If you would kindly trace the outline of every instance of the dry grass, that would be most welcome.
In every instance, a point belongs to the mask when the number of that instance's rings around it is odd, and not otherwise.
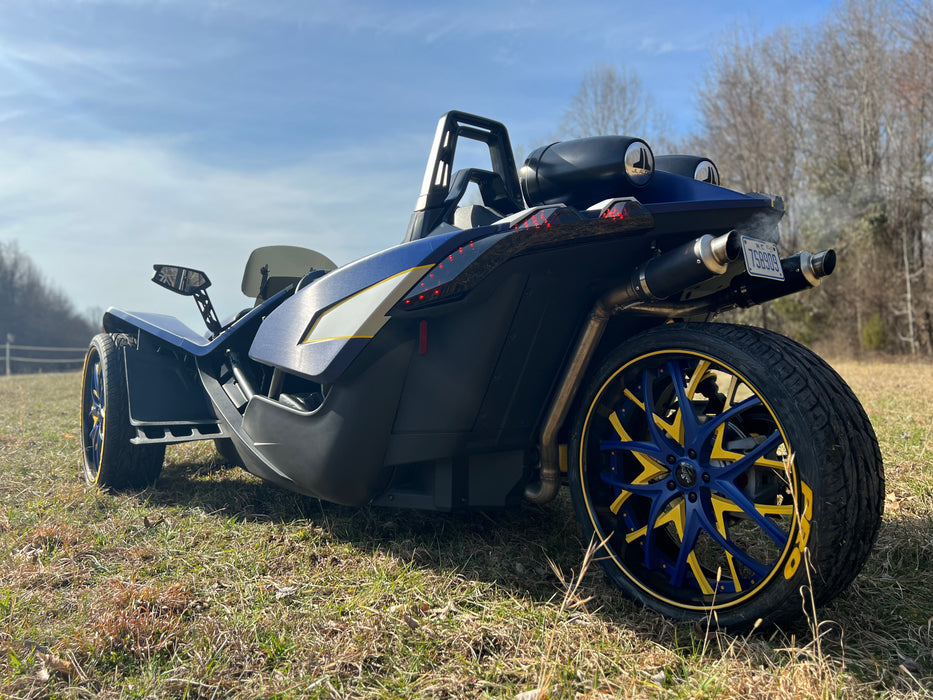
[[[926,388],[933,385],[933,366],[839,363],[839,369],[863,400],[879,433],[888,473],[887,511],[878,546],[862,575],[841,599],[819,612],[822,622],[736,637],[701,626],[674,624],[633,607],[608,585],[598,568],[580,577],[585,553],[566,497],[542,508],[526,505],[508,512],[446,515],[384,509],[336,507],[270,487],[241,471],[221,468],[208,444],[172,448],[158,486],[140,493],[98,494],[85,487],[78,470],[77,375],[0,378],[0,695],[15,697],[312,697],[642,697],[685,698],[924,697],[933,690],[933,408]]]

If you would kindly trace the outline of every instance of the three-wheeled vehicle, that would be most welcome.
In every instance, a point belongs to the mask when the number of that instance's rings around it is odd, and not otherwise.
[[[883,482],[880,454],[871,425],[851,390],[828,365],[802,345],[763,329],[711,322],[723,310],[751,306],[819,285],[836,265],[833,250],[779,257],[777,243],[783,200],[771,195],[743,194],[720,186],[717,167],[703,156],[658,156],[639,138],[611,135],[555,143],[536,149],[517,170],[506,128],[497,121],[453,111],[440,118],[414,214],[402,243],[338,268],[321,253],[294,247],[268,246],[251,253],[241,286],[253,305],[221,324],[208,296],[205,273],[175,265],[156,265],[155,283],[195,298],[208,330],[198,333],[170,316],[109,308],[86,356],[81,401],[83,467],[88,483],[109,488],[146,487],[160,474],[166,444],[213,439],[222,454],[264,480],[335,503],[444,510],[503,508],[520,501],[549,502],[566,483],[584,539],[603,542],[599,558],[608,576],[634,600],[676,619],[702,619],[714,613],[719,624],[736,628],[798,616],[804,585],[821,605],[850,584],[867,557],[881,519]],[[454,169],[457,145],[464,138],[488,145],[491,167]]]

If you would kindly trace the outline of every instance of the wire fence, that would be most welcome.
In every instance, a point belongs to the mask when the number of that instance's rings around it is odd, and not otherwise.
[[[4,366],[6,375],[11,375],[13,371],[28,372],[43,371],[47,369],[62,371],[78,368],[82,365],[87,348],[83,347],[57,347],[14,345],[8,342],[4,346]],[[73,357],[61,357],[60,353],[70,353]],[[19,353],[29,353],[24,355]]]

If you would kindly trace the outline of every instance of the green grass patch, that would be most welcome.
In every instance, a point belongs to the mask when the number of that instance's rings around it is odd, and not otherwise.
[[[887,468],[887,511],[877,547],[856,583],[811,624],[735,637],[700,625],[678,625],[637,608],[610,586],[594,564],[571,596],[548,560],[553,561],[568,583],[580,570],[585,555],[566,493],[547,506],[524,505],[505,512],[454,514],[335,506],[269,486],[241,470],[224,468],[209,442],[172,447],[157,485],[144,491],[102,495],[84,484],[79,468],[78,413],[79,377],[75,374],[0,378],[0,695],[14,697],[382,697],[510,697],[545,687],[549,697],[779,698],[814,697],[919,697],[933,691],[933,413],[927,387],[933,385],[933,366],[840,363],[838,367],[864,403],[879,435]]]

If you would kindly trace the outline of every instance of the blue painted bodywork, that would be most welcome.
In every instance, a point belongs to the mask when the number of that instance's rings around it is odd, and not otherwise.
[[[252,309],[235,321],[227,325],[222,332],[212,339],[194,330],[175,317],[157,313],[125,311],[111,307],[104,313],[103,326],[107,332],[126,332],[131,329],[138,329],[155,337],[196,357],[204,357],[223,345],[235,330],[244,326],[251,320],[256,318],[276,307],[288,296],[290,290],[286,289],[271,297],[262,304]]]
[[[309,329],[323,313],[337,304],[369,287],[406,270],[435,264],[467,240],[496,233],[500,227],[492,226],[467,232],[459,231],[440,234],[396,246],[369,256],[332,271],[300,290],[290,299],[266,318],[257,332],[249,352],[250,358],[267,365],[284,369],[318,382],[329,383],[336,380],[369,342],[367,338],[338,338],[307,344],[301,343]]]
[[[107,330],[138,328],[196,357],[205,357],[224,344],[226,338],[248,319],[267,314],[254,337],[249,353],[250,359],[323,383],[334,382],[369,343],[369,338],[336,338],[314,343],[302,343],[310,327],[327,310],[371,286],[407,270],[435,265],[468,242],[509,231],[509,224],[501,223],[464,231],[457,230],[432,235],[381,251],[329,272],[287,298],[288,290],[281,292],[234,323],[213,339],[204,336],[173,317],[155,313],[130,312],[111,308],[105,313],[104,324]],[[658,171],[647,186],[631,193],[652,215],[745,209],[773,209],[776,205],[771,198],[745,194],[677,175]],[[583,220],[597,218],[598,212],[580,212]]]
[[[337,338],[308,344],[302,342],[314,322],[329,308],[369,287],[403,271],[422,266],[433,266],[469,241],[491,236],[510,229],[506,223],[434,235],[390,248],[333,271],[298,292],[266,318],[257,333],[249,353],[251,359],[298,374],[314,381],[332,384],[368,344],[370,339],[357,337]],[[772,200],[738,193],[724,188],[671,174],[656,172],[651,184],[636,193],[651,213],[718,211],[725,209],[771,209]],[[596,219],[598,212],[582,212],[583,219]]]

